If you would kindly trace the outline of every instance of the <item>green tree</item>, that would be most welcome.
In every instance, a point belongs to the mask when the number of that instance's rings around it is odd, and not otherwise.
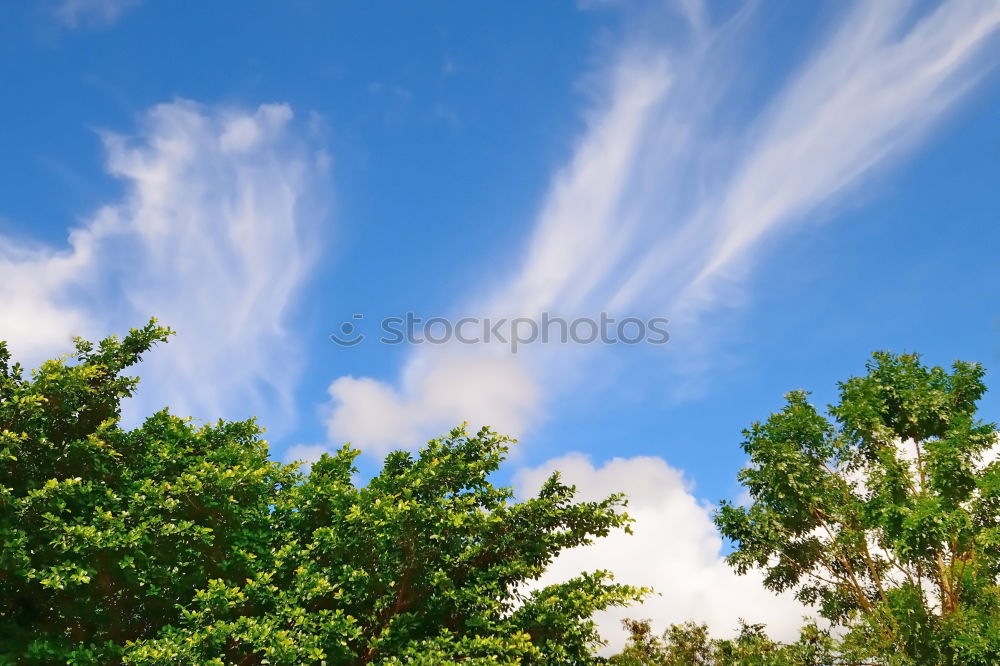
[[[741,623],[736,637],[732,639],[711,638],[708,625],[691,622],[671,625],[660,637],[654,633],[649,621],[626,620],[625,625],[630,635],[624,651],[609,660],[615,666],[825,666],[835,664],[860,663],[845,661],[839,653],[837,643],[828,632],[811,623],[804,625],[797,641],[785,644],[773,641],[766,635],[763,625]]]
[[[923,365],[917,355],[875,354],[867,366],[867,374],[839,384],[839,400],[824,418],[808,401],[805,391],[790,392],[784,409],[746,431],[743,447],[751,462],[738,476],[751,496],[747,507],[724,503],[715,518],[719,529],[736,547],[727,560],[741,573],[756,567],[766,571],[765,586],[775,591],[794,590],[800,600],[817,606],[822,616],[843,627],[842,656],[853,663],[906,664],[1000,664],[1000,464],[995,459],[997,427],[978,418],[976,405],[985,391],[981,366],[957,361],[949,370]]]
[[[577,664],[594,662],[598,638],[591,616],[596,610],[637,600],[646,591],[614,584],[606,573],[596,572],[542,589],[527,589],[559,552],[628,525],[621,495],[598,502],[574,502],[574,490],[553,475],[535,498],[515,503],[510,490],[489,483],[508,450],[509,440],[485,429],[471,435],[460,427],[414,454],[390,453],[380,474],[364,485],[356,483],[355,450],[348,446],[314,464],[309,475],[271,460],[259,427],[252,420],[199,426],[161,410],[132,431],[120,427],[120,403],[137,389],[137,379],[122,374],[171,332],[152,323],[120,340],[111,337],[95,345],[78,339],[74,355],[47,362],[27,377],[0,343],[0,664],[423,664],[472,663]]]

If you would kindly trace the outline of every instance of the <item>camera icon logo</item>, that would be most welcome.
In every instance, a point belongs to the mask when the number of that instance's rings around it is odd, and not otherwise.
[[[365,335],[357,331],[355,324],[350,321],[344,321],[340,327],[340,334],[334,333],[330,334],[330,340],[339,346],[348,347],[353,347],[360,343],[365,339]],[[352,319],[357,320],[362,320],[365,315],[358,313],[352,314]]]

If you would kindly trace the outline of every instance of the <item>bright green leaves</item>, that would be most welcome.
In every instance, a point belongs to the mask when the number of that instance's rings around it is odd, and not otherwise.
[[[552,479],[539,497],[514,504],[510,488],[492,486],[488,478],[501,464],[510,440],[484,429],[473,435],[457,428],[444,438],[431,441],[417,454],[390,453],[380,474],[361,487],[353,484],[355,450],[345,448],[316,462],[306,482],[287,490],[274,512],[276,523],[286,526],[298,546],[282,551],[276,575],[281,590],[299,589],[298,609],[339,609],[355,622],[356,632],[340,641],[359,663],[394,661],[415,654],[437,654],[442,661],[520,656],[522,663],[576,663],[589,658],[598,638],[589,619],[593,611],[637,599],[643,591],[613,584],[605,576],[587,577],[547,591],[547,596],[524,597],[522,586],[539,576],[560,551],[627,525],[618,496],[599,502],[572,502],[573,490]],[[323,582],[297,583],[321,577]]]
[[[833,428],[808,404],[805,392],[793,392],[787,395],[788,405],[764,424],[754,424],[745,434],[743,448],[755,465],[742,470],[739,478],[754,499],[758,498],[782,518],[782,528],[798,534],[809,532],[817,525],[822,515],[827,515],[839,505],[844,483],[830,473],[828,464],[835,459],[835,446],[832,440]]]
[[[838,652],[836,642],[829,633],[813,624],[807,624],[801,629],[798,641],[786,644],[777,643],[768,638],[762,625],[741,623],[736,637],[731,639],[711,638],[707,625],[690,622],[672,625],[660,636],[654,634],[648,621],[626,621],[625,625],[630,633],[629,642],[622,653],[611,658],[610,663],[616,666],[826,666],[832,664],[864,664],[846,658]]]
[[[829,408],[829,422],[807,403],[804,392],[790,393],[785,409],[747,431],[744,446],[751,464],[739,474],[752,500],[746,508],[724,503],[715,518],[720,531],[737,546],[728,561],[741,573],[754,566],[766,570],[765,583],[773,590],[795,589],[800,599],[817,605],[824,617],[847,626],[843,649],[879,663],[986,663],[1000,659],[1000,641],[989,617],[997,596],[1000,483],[996,464],[985,465],[984,454],[998,444],[997,427],[976,418],[976,403],[986,390],[980,365],[956,362],[951,371],[922,365],[918,356],[874,353],[866,375],[840,384],[840,401]]]
[[[142,638],[181,618],[182,609],[211,578],[251,574],[250,562],[269,553],[273,530],[268,513],[278,487],[294,484],[299,477],[294,471],[271,462],[252,422],[193,428],[190,422],[161,411],[136,430],[125,432],[118,427],[119,401],[134,389],[137,380],[119,375],[156,342],[164,340],[170,332],[151,323],[120,341],[113,337],[96,345],[80,340],[73,358],[45,363],[29,380],[10,369],[0,378],[3,388],[0,410],[5,454],[0,461],[0,529],[4,547],[0,559],[0,646],[4,655],[18,655],[23,663],[115,663],[128,640]]]
[[[347,446],[313,464],[309,475],[271,461],[260,427],[251,420],[200,427],[163,409],[129,432],[119,426],[120,401],[134,392],[138,380],[121,374],[171,333],[153,322],[121,339],[109,338],[96,345],[79,339],[73,356],[46,363],[28,379],[0,347],[0,663],[37,664],[343,664],[578,664],[591,662],[599,639],[590,617],[595,611],[639,599],[646,591],[614,584],[604,573],[590,574],[529,594],[524,591],[561,551],[629,526],[620,495],[596,502],[575,502],[573,489],[551,477],[538,497],[515,503],[511,489],[494,486],[489,480],[506,456],[510,440],[485,429],[471,435],[461,428],[413,453],[390,453],[380,474],[363,486],[355,483],[357,451]]]
[[[918,441],[947,438],[954,433],[954,428],[968,429],[974,417],[977,403],[986,390],[982,380],[985,371],[979,364],[956,362],[950,374],[940,367],[926,368],[915,354],[894,355],[887,352],[876,352],[867,366],[868,373],[865,377],[853,378],[840,384],[840,403],[830,408],[831,413],[841,426],[845,436],[864,454],[899,441]],[[980,437],[975,444],[981,447],[989,446],[989,442]]]

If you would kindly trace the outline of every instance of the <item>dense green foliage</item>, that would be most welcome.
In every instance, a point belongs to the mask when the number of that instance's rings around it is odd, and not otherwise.
[[[596,610],[637,600],[645,591],[614,584],[600,571],[542,589],[526,590],[558,552],[628,525],[620,495],[598,502],[573,502],[574,491],[553,475],[535,498],[515,503],[511,491],[488,482],[507,452],[508,440],[484,429],[472,435],[459,428],[413,455],[399,451],[388,456],[381,473],[363,486],[355,482],[357,451],[346,447],[314,464],[309,475],[271,460],[254,421],[198,426],[163,410],[130,431],[119,425],[120,402],[135,392],[137,380],[121,374],[170,332],[151,323],[121,340],[112,337],[96,345],[78,340],[75,355],[45,363],[28,378],[0,347],[0,664],[424,664],[591,664],[598,637],[590,617]]]
[[[655,635],[648,621],[625,621],[630,634],[627,646],[623,652],[611,658],[610,663],[616,666],[821,666],[843,663],[836,641],[825,631],[810,623],[802,628],[799,639],[795,643],[782,644],[769,639],[762,625],[741,624],[738,635],[732,639],[711,638],[708,625],[691,623],[670,626],[662,635]]]
[[[747,507],[724,504],[715,519],[722,533],[736,544],[728,560],[740,572],[757,567],[766,571],[765,585],[774,591],[791,590],[843,630],[839,651],[845,663],[902,664],[1000,664],[1000,463],[995,459],[998,428],[977,418],[977,403],[986,390],[980,365],[958,362],[949,370],[923,365],[917,355],[874,354],[866,376],[840,383],[839,400],[824,418],[808,401],[805,392],[789,393],[785,409],[746,431],[743,447],[751,462],[739,475],[751,498]]]
[[[640,599],[647,591],[617,584],[600,571],[541,589],[532,585],[559,552],[629,526],[620,494],[595,502],[574,502],[575,490],[553,475],[535,497],[517,503],[510,489],[491,484],[511,441],[487,429],[471,434],[460,427],[414,453],[391,452],[378,475],[361,485],[350,445],[322,458],[308,472],[272,461],[254,420],[201,426],[161,410],[133,430],[121,427],[119,405],[137,389],[137,379],[122,374],[171,332],[152,323],[120,339],[76,343],[76,352],[26,375],[0,342],[0,664],[273,664],[599,664],[594,612]],[[977,404],[986,390],[980,365],[956,362],[950,371],[923,365],[916,355],[876,353],[866,375],[840,384],[839,401],[822,416],[801,391],[788,394],[786,408],[744,432],[749,465],[739,474],[750,498],[744,507],[723,502],[715,520],[734,547],[728,561],[740,573],[760,567],[771,591],[791,590],[830,623],[830,630],[807,623],[794,643],[773,642],[760,625],[742,624],[734,639],[713,638],[705,624],[675,624],[658,636],[648,621],[627,621],[630,638],[623,652],[606,661],[617,666],[1000,664],[1000,468],[997,427],[977,417]]]

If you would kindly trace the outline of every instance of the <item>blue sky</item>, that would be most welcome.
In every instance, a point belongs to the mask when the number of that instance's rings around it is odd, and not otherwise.
[[[934,364],[973,359],[1000,370],[1000,262],[996,261],[1000,158],[997,4],[990,0],[854,3],[625,2],[468,4],[286,2],[177,4],[147,0],[63,0],[0,6],[0,146],[0,334],[29,363],[65,351],[73,334],[98,337],[160,316],[179,336],[145,362],[143,390],[127,415],[132,419],[164,404],[206,420],[260,416],[278,457],[309,458],[349,440],[368,452],[361,465],[369,473],[389,447],[413,447],[463,420],[492,425],[522,440],[502,478],[526,494],[548,470],[561,467],[586,495],[622,490],[632,495],[638,533],[561,559],[551,576],[600,565],[664,592],[640,613],[666,621],[694,618],[732,626],[741,614],[792,628],[803,609],[761,592],[754,577],[735,579],[720,560],[723,547],[710,524],[710,503],[739,496],[740,430],[778,408],[787,389],[810,388],[821,405],[832,400],[836,382],[860,371],[872,350],[920,351]],[[409,312],[424,316],[626,316],[671,318],[667,345],[532,346],[515,356],[494,345],[378,345],[378,319]],[[368,339],[352,349],[335,346],[327,337],[357,313]],[[988,418],[1000,418],[996,394],[982,405]],[[615,641],[615,616],[602,624]]]

